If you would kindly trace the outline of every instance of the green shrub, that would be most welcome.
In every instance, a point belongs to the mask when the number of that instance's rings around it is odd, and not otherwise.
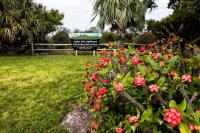
[[[115,132],[119,133],[144,132],[166,133],[173,132],[189,133],[193,131],[199,132],[200,126],[200,102],[199,97],[200,77],[199,73],[200,63],[200,55],[196,52],[192,53],[192,48],[186,48],[188,52],[184,55],[179,47],[180,41],[178,38],[173,38],[169,39],[163,39],[163,42],[159,43],[153,43],[145,45],[138,50],[130,49],[119,49],[117,53],[105,50],[101,51],[102,59],[95,65],[87,63],[84,75],[85,79],[82,81],[85,85],[84,90],[87,94],[83,98],[84,101],[89,103],[88,110],[92,112],[93,116],[91,127],[98,132],[108,133]]]

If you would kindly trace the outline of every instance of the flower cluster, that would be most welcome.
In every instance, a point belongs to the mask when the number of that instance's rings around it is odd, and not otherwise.
[[[96,129],[97,127],[98,129],[98,126],[96,122],[94,121],[93,120],[90,124],[92,127]]]
[[[149,86],[149,90],[152,92],[158,92],[159,88],[157,85],[153,84]]]
[[[145,78],[141,76],[138,76],[134,78],[134,86],[137,87],[141,86],[141,87],[145,86],[146,82]]]
[[[129,118],[129,122],[132,123],[137,123],[139,120],[137,116],[132,116]]]
[[[132,57],[132,64],[136,65],[136,64],[140,63],[140,58],[136,56]]]
[[[116,90],[120,92],[124,91],[124,85],[120,83],[118,83],[115,88],[116,88]]]
[[[124,129],[120,128],[116,128],[116,133],[124,133]]]
[[[155,60],[156,59],[160,58],[160,53],[153,53],[152,56]]]
[[[183,74],[181,78],[183,82],[187,82],[191,83],[192,81],[192,77],[189,75],[185,74],[184,76]]]
[[[179,125],[179,124],[182,120],[183,119],[183,115],[176,109],[172,108],[173,109],[169,109],[165,115],[164,118],[165,122],[166,120],[172,127],[176,127],[175,126]]]
[[[106,58],[101,59],[98,66],[97,67],[97,68],[101,68],[105,67],[109,64],[110,60],[110,58],[108,57],[104,57]]]
[[[200,126],[196,126],[190,123],[189,126],[189,127],[191,131],[200,130]]]

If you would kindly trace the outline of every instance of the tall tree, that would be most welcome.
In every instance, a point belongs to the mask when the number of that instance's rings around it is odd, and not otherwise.
[[[1,0],[0,3],[0,42],[6,44],[6,45],[11,44],[22,44],[34,40],[32,41],[42,40],[44,40],[40,38],[43,38],[49,33],[57,29],[56,28],[56,27],[62,24],[61,21],[63,19],[64,15],[58,12],[58,10],[52,10],[48,11],[45,7],[40,4],[36,4],[33,0]]]
[[[105,25],[111,25],[117,30],[118,36],[120,40],[120,47],[124,47],[124,41],[126,33],[126,31],[128,28],[135,27],[139,30],[141,30],[143,28],[145,20],[145,15],[147,11],[148,8],[152,8],[156,6],[153,0],[95,0],[94,6],[93,9],[94,13],[94,17],[93,21],[99,14],[100,20],[99,18],[98,24],[100,28],[104,29]]]

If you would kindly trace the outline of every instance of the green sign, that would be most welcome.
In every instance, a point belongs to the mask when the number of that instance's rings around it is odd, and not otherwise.
[[[98,45],[99,45],[102,34],[103,33],[73,33],[69,34],[69,37],[71,42],[74,49],[83,50],[92,50],[97,49]]]

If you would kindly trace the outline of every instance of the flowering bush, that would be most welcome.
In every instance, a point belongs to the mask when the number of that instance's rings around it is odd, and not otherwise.
[[[127,49],[120,49],[115,53],[110,50],[104,50],[100,53],[102,57],[96,66],[87,62],[85,72],[83,73],[84,81],[81,82],[85,85],[84,90],[87,94],[81,99],[85,102],[89,103],[88,109],[93,115],[91,127],[98,132],[115,132],[120,133],[143,132],[153,132],[157,133],[161,132],[165,133],[174,132],[189,133],[194,131],[196,132],[200,132],[200,102],[199,98],[200,86],[200,55],[198,49],[193,49],[191,46],[187,48],[187,52],[181,50],[179,38],[174,39],[164,39],[160,42],[150,44],[142,46],[140,49],[136,50],[131,48]]]

